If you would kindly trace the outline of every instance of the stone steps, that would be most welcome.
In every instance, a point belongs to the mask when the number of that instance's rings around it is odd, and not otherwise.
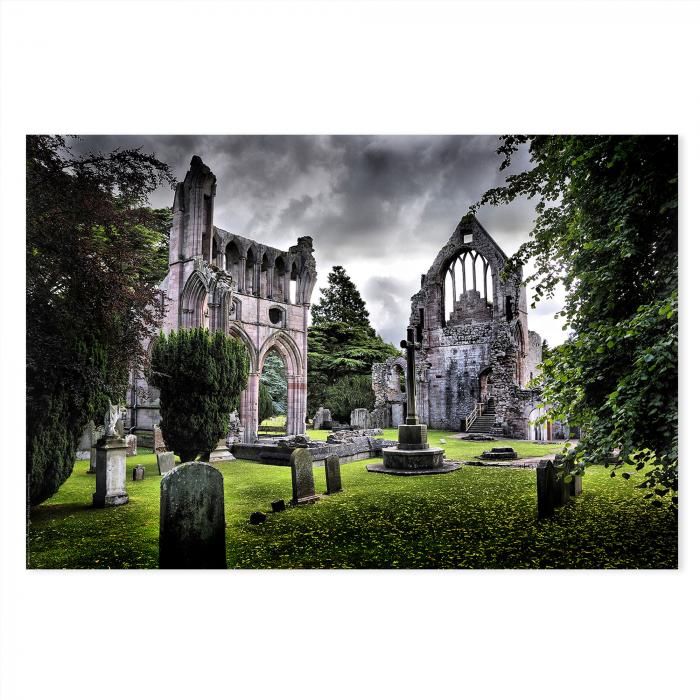
[[[467,431],[467,434],[476,433],[491,434],[495,417],[493,410],[490,412],[484,412],[474,420]]]

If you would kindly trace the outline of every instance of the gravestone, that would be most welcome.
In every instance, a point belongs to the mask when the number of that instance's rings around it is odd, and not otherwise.
[[[77,460],[85,460],[90,459],[91,448],[95,445],[95,426],[94,421],[90,420],[81,435],[75,458]]]
[[[582,481],[581,476],[572,475],[567,464],[559,456],[554,462],[543,460],[537,464],[537,490],[538,518],[544,518],[551,517],[554,513],[555,508],[561,507],[567,504],[570,499],[582,493]],[[571,478],[567,483],[567,477]]]
[[[144,479],[145,474],[145,470],[143,465],[138,465],[133,469],[132,476],[132,481],[140,481]]]
[[[571,497],[579,496],[582,492],[582,476],[578,475],[572,475],[572,479],[569,485],[569,493]]]
[[[326,484],[327,488],[326,494],[330,495],[342,491],[341,482],[340,462],[338,456],[334,454],[327,456],[325,463]]]
[[[350,423],[351,429],[366,429],[370,427],[370,420],[369,411],[364,408],[356,408],[351,412],[350,419]]]
[[[98,442],[96,448],[96,489],[93,495],[93,507],[108,507],[122,505],[128,503],[128,495],[125,488],[126,476],[126,443],[124,439],[114,435],[102,437]]]
[[[553,462],[546,460],[540,460],[536,469],[537,497],[537,511],[539,519],[550,517],[554,514],[554,496],[555,480]]]
[[[555,508],[564,506],[570,500],[570,493],[569,484],[565,482],[565,479],[568,474],[568,466],[559,460],[555,460],[553,466],[554,482],[553,491],[554,504]]]
[[[153,425],[153,447],[154,453],[164,452],[167,451],[167,447],[164,441],[161,429],[160,429],[159,425]]]
[[[292,501],[292,505],[301,505],[314,502],[320,498],[315,492],[315,487],[313,473],[313,462],[312,457],[308,449],[302,448],[297,448],[292,452],[290,462],[291,469],[293,494]]]
[[[175,468],[175,461],[173,452],[157,452],[157,460],[159,475],[163,476]]]
[[[200,569],[226,568],[225,529],[223,481],[221,473],[211,465],[201,462],[187,462],[168,472],[160,483],[160,517],[159,568]]]
[[[314,417],[313,422],[313,429],[320,429],[328,427],[329,428],[332,421],[332,417],[330,409],[326,409],[321,406],[317,411]]]
[[[127,451],[126,456],[128,457],[137,456],[137,436],[133,434],[128,434],[125,438],[127,447]]]
[[[87,473],[90,474],[96,474],[96,447],[92,447],[90,451],[90,467]]]

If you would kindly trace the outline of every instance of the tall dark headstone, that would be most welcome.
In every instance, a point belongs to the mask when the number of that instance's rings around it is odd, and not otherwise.
[[[187,462],[168,472],[161,481],[160,492],[160,515],[159,568],[194,569],[209,569],[226,568],[225,530],[223,477],[217,469],[204,462]]]
[[[554,513],[555,503],[554,493],[555,485],[554,467],[552,462],[547,460],[541,460],[538,464],[536,469],[537,489],[537,505],[538,519],[551,517]]]
[[[569,485],[565,480],[569,470],[565,463],[556,459],[553,465],[553,477],[554,481],[553,488],[554,507],[562,507],[568,503],[570,496],[570,489]]]
[[[325,470],[327,491],[325,492],[329,495],[342,491],[340,465],[339,456],[332,454],[325,459]]]
[[[297,448],[292,452],[290,460],[293,493],[292,502],[293,505],[300,505],[314,502],[321,497],[315,494],[315,487],[313,473],[313,461],[309,450],[304,448]]]

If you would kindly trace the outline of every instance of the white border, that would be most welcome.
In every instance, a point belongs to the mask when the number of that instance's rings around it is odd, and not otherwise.
[[[0,16],[2,297],[3,323],[0,366],[2,393],[1,546],[0,697],[110,698],[166,696],[171,699],[254,693],[256,697],[439,697],[460,692],[473,697],[692,697],[698,624],[696,517],[690,504],[696,466],[683,446],[682,557],[680,572],[244,572],[202,575],[155,572],[29,572],[24,570],[23,441],[24,134],[29,133],[495,133],[515,131],[681,134],[682,278],[683,289],[682,426],[691,427],[696,374],[688,361],[695,336],[691,313],[695,296],[686,280],[697,257],[698,127],[698,5],[673,2],[257,3],[3,2]]]

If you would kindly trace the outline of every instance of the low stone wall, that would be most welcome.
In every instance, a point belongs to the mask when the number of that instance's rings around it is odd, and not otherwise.
[[[385,447],[395,446],[397,442],[378,437],[374,434],[364,435],[359,433],[381,433],[381,431],[368,431],[342,431],[328,436],[328,442],[312,441],[303,436],[295,436],[281,439],[275,443],[271,442],[243,443],[236,444],[231,447],[234,457],[267,464],[289,466],[292,452],[300,447],[310,450],[314,466],[323,466],[327,457],[336,454],[341,464],[356,461],[380,457]],[[343,432],[352,433],[352,435],[343,435]]]

